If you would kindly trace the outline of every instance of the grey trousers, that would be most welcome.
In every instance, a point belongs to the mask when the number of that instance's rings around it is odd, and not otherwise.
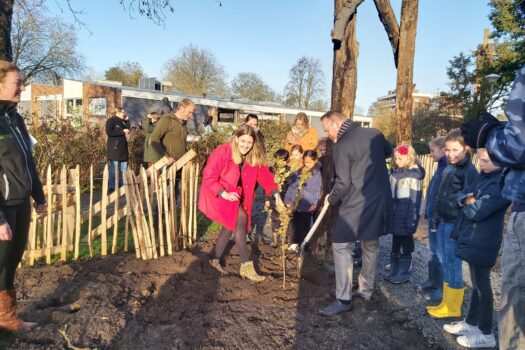
[[[353,266],[352,251],[355,243],[350,242],[346,243],[332,243],[334,259],[336,283],[336,298],[342,300],[351,300],[352,296],[352,288]],[[362,294],[366,297],[370,297],[373,293],[377,264],[377,256],[379,248],[379,239],[373,240],[361,241],[362,255],[362,267],[358,279],[359,288],[358,292]]]
[[[503,350],[513,349],[525,349],[525,212],[516,212],[511,215],[508,225],[508,231],[504,238],[502,258],[501,262],[502,268],[502,276],[501,301],[499,315],[499,348]]]

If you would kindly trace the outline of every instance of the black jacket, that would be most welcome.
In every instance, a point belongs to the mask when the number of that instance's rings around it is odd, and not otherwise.
[[[110,161],[128,161],[128,145],[127,140],[123,129],[130,129],[130,125],[129,120],[126,121],[116,116],[113,116],[107,120],[106,125],[106,133],[108,137],[107,142],[107,156]]]
[[[453,238],[457,239],[456,255],[463,260],[476,266],[489,268],[494,267],[501,244],[505,212],[511,201],[502,198],[500,183],[502,169],[488,174],[482,173],[476,182],[458,194],[458,204],[462,206],[457,223],[452,234]],[[473,193],[477,200],[471,205],[463,205],[468,193]]]
[[[428,185],[426,195],[425,217],[430,226],[432,223],[432,218],[436,216],[436,205],[439,186],[441,182],[443,172],[447,165],[447,160],[445,156],[444,156],[438,161],[438,165]],[[429,227],[432,229],[436,229],[436,227]]]
[[[440,219],[447,223],[454,223],[457,219],[460,207],[457,201],[456,196],[457,194],[477,180],[479,175],[472,163],[469,155],[467,155],[464,160],[454,165],[450,164],[444,169],[438,191],[436,206],[436,214],[432,219],[432,227],[437,227],[437,223]]]
[[[0,224],[4,224],[6,220],[2,207],[20,204],[32,196],[37,203],[41,204],[45,203],[45,196],[32,155],[30,147],[30,137],[22,117],[16,111],[16,105],[3,103],[0,102]]]
[[[370,240],[375,239],[391,231],[392,213],[392,198],[386,160],[392,153],[392,147],[385,139],[382,133],[372,128],[363,128],[350,121],[346,121],[341,127],[333,154],[336,176],[334,185],[329,197],[329,203],[333,206],[340,204],[332,238],[332,243],[345,243],[360,240]]]

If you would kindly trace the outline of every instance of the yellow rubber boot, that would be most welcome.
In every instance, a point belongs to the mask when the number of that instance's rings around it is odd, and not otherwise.
[[[445,281],[443,284],[443,291],[442,298],[441,302],[437,305],[434,305],[426,306],[426,310],[428,311],[438,309],[443,307],[445,299],[447,294],[448,289],[448,285]]]
[[[461,307],[463,302],[464,294],[464,288],[455,289],[448,287],[448,291],[446,296],[444,305],[440,308],[432,310],[427,311],[432,317],[437,318],[456,318],[461,316]]]

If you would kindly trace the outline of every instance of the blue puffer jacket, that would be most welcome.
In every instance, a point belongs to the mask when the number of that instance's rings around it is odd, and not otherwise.
[[[427,189],[426,200],[425,214],[425,218],[430,225],[432,222],[432,218],[436,216],[436,205],[438,193],[439,185],[441,182],[442,174],[447,165],[447,159],[444,155],[438,162],[438,165],[430,181]],[[436,227],[429,227],[432,229],[436,229]]]
[[[421,203],[422,199],[422,181],[425,177],[425,173],[424,169],[416,165],[409,169],[397,169],[392,172],[390,176],[390,181],[392,192],[393,201],[394,223],[393,234],[401,236],[408,235],[412,235],[417,229],[420,216]]]
[[[432,218],[432,222],[431,227],[437,227],[437,222],[440,220],[447,223],[454,223],[457,219],[460,207],[457,202],[456,198],[457,194],[476,181],[479,175],[476,169],[472,164],[470,155],[467,154],[464,160],[455,165],[451,164],[448,165],[443,172],[441,182],[439,186],[436,204],[436,216]]]
[[[317,206],[319,200],[321,195],[322,179],[319,166],[315,166],[312,170],[312,175],[304,183],[300,193],[300,199],[296,211],[301,212],[307,212],[311,206]],[[289,184],[283,202],[287,205],[293,204],[297,194],[300,178],[304,168],[302,168],[290,175],[289,180]]]
[[[479,178],[474,184],[458,194],[458,202],[462,207],[452,235],[457,241],[456,255],[463,260],[476,266],[481,267],[490,268],[494,266],[501,245],[505,212],[510,202],[502,197],[499,183],[502,173],[502,169],[491,173],[481,173]],[[463,205],[464,201],[470,192],[476,197],[476,201],[471,205]]]
[[[499,128],[492,131],[486,144],[491,160],[496,164],[503,167],[509,167],[511,171],[506,175],[502,193],[503,197],[514,202],[513,207],[513,211],[523,211],[525,206],[525,64],[520,69],[515,79],[504,110],[509,122],[504,128]]]

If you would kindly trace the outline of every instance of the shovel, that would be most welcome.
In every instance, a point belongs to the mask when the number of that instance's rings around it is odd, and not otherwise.
[[[300,252],[299,256],[297,260],[297,278],[301,278],[302,271],[304,260],[304,251],[306,245],[313,236],[316,230],[320,224],[328,209],[329,204],[326,200],[316,220],[303,241],[300,247]]]

